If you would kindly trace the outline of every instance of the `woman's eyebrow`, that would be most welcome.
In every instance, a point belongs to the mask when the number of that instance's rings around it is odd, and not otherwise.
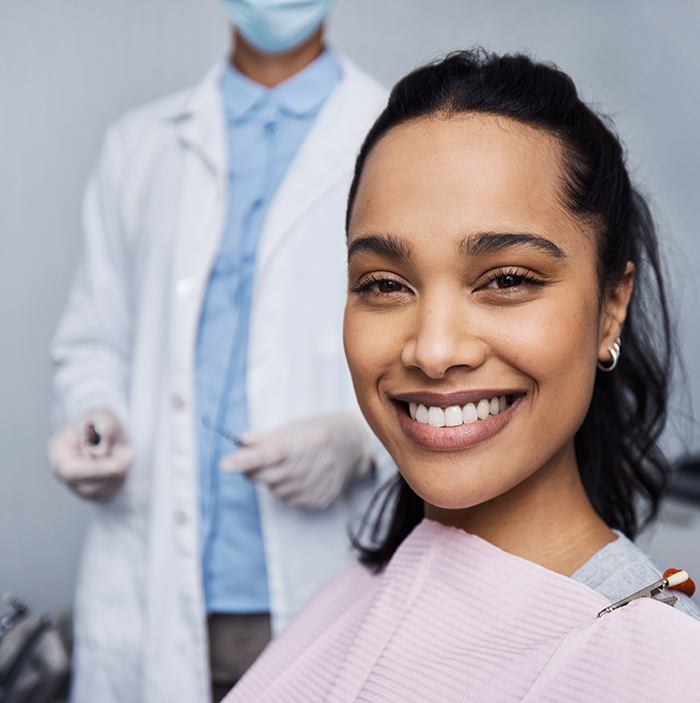
[[[363,251],[370,252],[395,261],[402,262],[408,261],[411,257],[411,249],[405,242],[391,235],[383,234],[373,234],[360,236],[354,239],[348,248],[348,261],[356,254]]]
[[[474,256],[499,251],[507,248],[524,246],[539,250],[558,259],[564,259],[568,258],[563,250],[551,241],[541,236],[527,233],[510,233],[485,232],[471,235],[462,240],[459,245],[460,254],[467,256]]]

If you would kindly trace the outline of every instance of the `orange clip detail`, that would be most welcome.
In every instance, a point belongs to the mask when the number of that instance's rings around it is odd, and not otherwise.
[[[693,596],[696,590],[696,586],[692,579],[689,579],[683,583],[676,586],[668,587],[674,590],[677,590],[683,593],[689,597]],[[669,568],[664,573],[662,577],[666,579],[673,574],[678,572],[681,570],[677,569]]]

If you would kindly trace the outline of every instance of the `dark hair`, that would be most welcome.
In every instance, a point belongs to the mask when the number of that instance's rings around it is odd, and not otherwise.
[[[394,86],[386,107],[369,132],[358,156],[348,201],[346,227],[350,222],[353,206],[367,156],[386,132],[403,123],[422,117],[446,117],[466,113],[483,113],[512,119],[547,132],[559,140],[563,148],[566,174],[560,197],[574,214],[594,224],[598,234],[598,271],[600,300],[623,277],[628,260],[636,265],[635,286],[622,337],[623,352],[614,373],[598,373],[589,410],[575,438],[576,457],[585,489],[596,511],[607,524],[631,537],[655,516],[671,468],[656,442],[666,422],[672,352],[672,332],[655,229],[648,205],[630,183],[622,146],[611,126],[582,102],[570,77],[555,66],[536,62],[524,55],[496,55],[479,49],[453,53],[441,60],[413,71]],[[381,570],[408,533],[423,519],[423,502],[399,475],[382,488],[354,540],[363,563]]]

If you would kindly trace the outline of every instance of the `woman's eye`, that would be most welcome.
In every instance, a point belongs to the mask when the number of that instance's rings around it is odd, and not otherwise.
[[[373,284],[372,285],[376,288],[377,292],[388,294],[399,292],[403,287],[401,284],[395,281],[386,279],[388,280],[384,280],[378,281]]]
[[[523,276],[515,274],[502,274],[493,278],[486,287],[489,288],[494,288],[503,289],[517,287],[521,285],[525,282],[525,278]]]
[[[374,279],[361,283],[352,290],[366,298],[392,298],[409,291],[407,287],[398,281],[391,279]]]
[[[546,284],[542,279],[535,277],[530,271],[522,271],[515,269],[504,269],[491,273],[486,283],[482,286],[483,290],[491,292],[502,291],[511,293],[531,291],[537,287],[541,287]]]

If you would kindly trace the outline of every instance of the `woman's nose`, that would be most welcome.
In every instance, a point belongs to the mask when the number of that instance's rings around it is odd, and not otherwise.
[[[443,378],[450,368],[459,366],[473,368],[480,366],[487,358],[489,351],[487,343],[481,339],[471,325],[463,307],[459,305],[428,305],[417,315],[416,326],[413,333],[407,340],[402,350],[401,358],[404,366],[418,368],[428,377],[434,379]]]

